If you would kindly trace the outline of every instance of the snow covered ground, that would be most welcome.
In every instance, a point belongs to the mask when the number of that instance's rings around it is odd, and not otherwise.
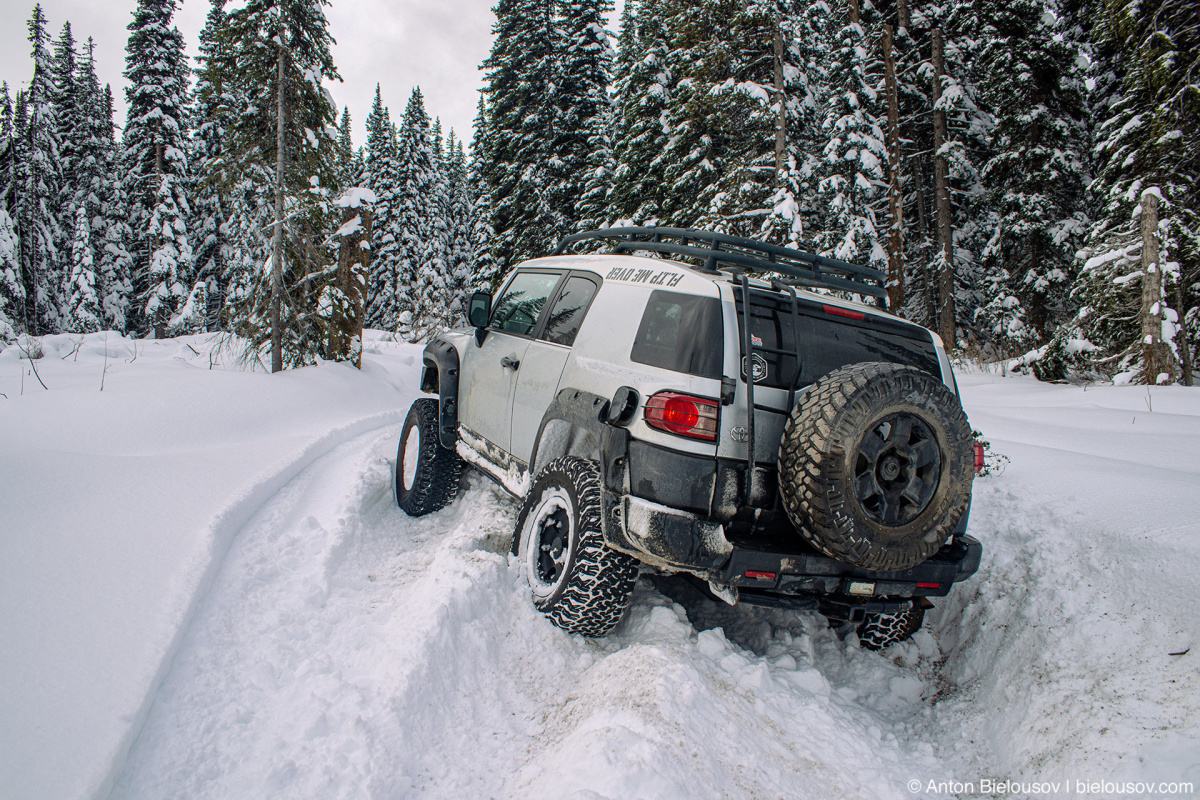
[[[534,612],[506,555],[516,505],[478,476],[469,477],[457,503],[420,521],[407,518],[391,500],[391,466],[401,417],[416,392],[419,347],[371,342],[363,374],[332,363],[275,377],[209,364],[210,341],[202,337],[158,343],[109,339],[104,393],[102,337],[54,337],[38,366],[49,393],[36,383],[10,347],[0,357],[0,537],[0,798],[297,798],[498,797],[607,798],[1057,796],[1128,796],[1136,781],[1200,783],[1200,682],[1197,678],[1200,532],[1200,391],[1179,388],[1069,387],[983,373],[959,376],[971,420],[1011,462],[1003,475],[978,480],[970,529],[986,546],[981,572],[929,613],[925,632],[880,654],[863,651],[816,616],[724,606],[665,579],[643,579],[628,617],[612,638],[595,642],[565,635]]]

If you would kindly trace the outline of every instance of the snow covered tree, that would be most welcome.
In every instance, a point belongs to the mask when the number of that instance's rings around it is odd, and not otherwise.
[[[337,148],[337,168],[340,185],[343,189],[357,186],[354,163],[354,149],[352,140],[351,119],[349,108],[345,107],[338,127]]]
[[[483,152],[484,145],[482,133],[484,126],[482,122],[485,112],[484,100],[481,96],[474,128],[475,138],[472,144],[467,169],[467,176],[472,204],[468,231],[471,268],[471,274],[466,289],[471,290],[495,290],[500,276],[500,267],[492,253],[495,242],[495,234],[491,224],[493,218],[491,189],[484,175],[484,164],[488,161]]]
[[[134,236],[131,251],[134,261],[134,290],[139,298],[129,321],[136,332],[166,336],[168,323],[190,294],[194,272],[191,247],[180,246],[190,235],[191,200],[186,111],[189,73],[182,34],[171,26],[178,0],[138,0],[127,45],[126,67],[128,112],[122,145],[121,165],[124,172],[124,193],[129,204],[129,217]],[[170,236],[164,235],[163,224],[170,219]],[[171,280],[163,282],[169,260]]]
[[[395,209],[396,177],[396,146],[393,127],[388,109],[383,105],[380,87],[377,83],[374,102],[366,123],[367,137],[363,167],[364,186],[372,191],[376,198],[373,208],[373,254],[368,267],[366,298],[366,327],[395,331],[400,323],[396,297],[399,238]]]
[[[1085,141],[1083,83],[1077,67],[1079,52],[1063,35],[1058,16],[1048,15],[1041,0],[979,0],[976,5],[979,19],[983,21],[983,48],[979,60],[985,79],[982,87],[984,103],[996,113],[996,124],[991,133],[994,154],[984,166],[982,176],[1000,223],[985,254],[991,302],[980,311],[991,334],[1003,343],[1032,348],[1047,343],[1068,315],[1067,296],[1073,277],[1073,262],[1087,224],[1082,208]]]
[[[59,259],[59,244],[63,239],[58,216],[62,177],[60,132],[54,100],[56,93],[51,56],[47,46],[46,21],[39,4],[35,6],[28,24],[34,67],[34,73],[18,104],[16,127],[18,134],[15,150],[15,192],[12,215],[21,244],[20,252],[25,301],[21,316],[26,331],[35,335],[56,332],[61,326],[60,309],[57,304],[63,282]]]
[[[25,295],[24,287],[20,274],[19,243],[11,217],[0,203],[0,344],[7,344],[15,339],[16,335],[24,329],[21,321]]]
[[[1177,0],[1161,0],[1133,5],[1107,1],[1095,3],[1091,15],[1098,113],[1096,156],[1097,177],[1089,189],[1098,209],[1084,254],[1086,259],[1073,294],[1081,306],[1075,322],[1084,338],[1097,349],[1091,352],[1091,363],[1106,373],[1120,372],[1148,384],[1177,378],[1191,366],[1196,333],[1200,253],[1200,132],[1200,92],[1196,87],[1198,35],[1194,4]],[[1158,216],[1158,224],[1146,229],[1144,214],[1148,204]]]
[[[448,254],[450,234],[446,223],[447,211],[446,185],[435,151],[430,120],[424,106],[423,97],[418,87],[412,93],[405,113],[396,160],[395,187],[393,206],[398,247],[396,266],[396,297],[401,333],[411,341],[421,341],[444,327],[450,299]]]
[[[240,293],[234,298],[235,329],[248,340],[256,356],[269,346],[272,372],[309,363],[329,345],[328,329],[341,327],[320,305],[327,286],[337,279],[337,263],[328,239],[337,217],[331,190],[338,182],[336,171],[336,109],[323,81],[339,79],[330,51],[332,41],[324,11],[328,0],[252,0],[229,14],[222,33],[221,68],[242,106],[227,142],[231,172],[242,179],[247,194],[261,198],[269,192],[273,206],[266,230],[271,234],[269,273],[242,276]]]
[[[487,157],[485,174],[494,198],[492,225],[496,232],[495,254],[504,267],[543,253],[573,226],[562,212],[564,193],[560,179],[563,160],[552,148],[562,134],[558,98],[564,42],[555,0],[499,0],[494,10],[497,18],[492,51],[482,67],[488,71],[484,91],[487,104],[486,124],[483,135]]]
[[[447,204],[446,209],[448,229],[447,266],[447,294],[449,302],[445,314],[444,323],[448,328],[466,325],[466,310],[465,296],[474,288],[472,278],[474,256],[473,252],[472,235],[474,206],[467,168],[466,156],[461,141],[456,140],[452,129],[447,147],[449,154],[444,172],[447,189]]]
[[[573,220],[576,231],[593,227],[605,216],[607,191],[612,169],[612,150],[610,129],[613,111],[608,91],[614,55],[605,27],[605,20],[612,7],[608,0],[564,0],[562,11],[563,44],[565,49],[561,57],[561,79],[556,86],[560,139],[552,147],[557,156],[555,180],[561,185],[560,211],[565,219]],[[572,231],[558,231],[560,237]]]
[[[64,330],[77,333],[91,333],[99,331],[102,327],[103,314],[98,293],[92,241],[91,221],[86,207],[80,206],[77,211],[73,238],[71,243],[70,272],[64,294],[66,301],[64,312]]]

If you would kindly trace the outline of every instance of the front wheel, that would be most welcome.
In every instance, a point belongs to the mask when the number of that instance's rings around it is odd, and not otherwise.
[[[439,416],[438,401],[426,397],[415,401],[411,406],[401,433],[395,468],[395,493],[397,504],[410,516],[419,517],[440,510],[453,499],[457,491],[463,463],[455,451],[442,447],[439,438]]]
[[[536,607],[556,625],[566,631],[590,637],[604,637],[617,625],[629,604],[639,570],[639,563],[629,555],[613,550],[605,544],[602,533],[599,471],[596,462],[572,456],[564,456],[549,463],[539,474],[527,496],[519,516],[514,536],[517,552]]]

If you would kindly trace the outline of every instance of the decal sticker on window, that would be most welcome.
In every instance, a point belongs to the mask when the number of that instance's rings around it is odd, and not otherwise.
[[[757,384],[766,380],[768,373],[768,369],[766,361],[759,355],[756,352],[753,356],[753,382]],[[747,374],[747,359],[743,357],[741,366],[743,379],[745,379]]]

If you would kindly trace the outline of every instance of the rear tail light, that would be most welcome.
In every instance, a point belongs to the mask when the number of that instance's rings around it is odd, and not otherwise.
[[[655,428],[686,437],[707,441],[716,441],[718,410],[717,401],[673,392],[661,392],[649,397],[644,410],[644,418],[647,424]]]
[[[828,314],[839,316],[855,320],[865,320],[865,313],[826,304],[823,304],[823,311]]]
[[[986,465],[985,448],[983,443],[976,441],[974,444],[974,465],[976,474],[982,474]]]

